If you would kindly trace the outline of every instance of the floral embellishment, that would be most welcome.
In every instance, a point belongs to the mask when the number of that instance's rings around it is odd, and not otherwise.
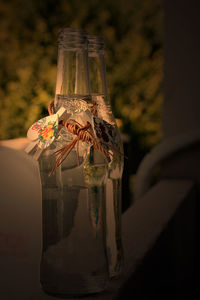
[[[26,147],[25,152],[31,155],[34,159],[38,160],[43,150],[50,146],[53,142],[55,139],[58,132],[58,124],[60,120],[65,113],[66,109],[62,106],[57,112],[56,114],[50,114],[50,116],[45,117],[37,121],[28,129],[27,136],[31,143]]]
[[[41,130],[41,134],[43,139],[47,140],[51,138],[55,135],[55,131],[52,124],[47,125],[44,129]]]
[[[48,124],[42,128],[41,128],[39,132],[38,131],[39,137],[38,135],[39,141],[38,146],[41,148],[45,148],[49,146],[53,140],[54,140],[57,133],[58,126],[57,122],[48,122]]]
[[[114,147],[117,149],[118,149],[120,142],[120,141],[116,133],[116,131],[113,125],[109,124],[109,123],[102,119],[97,117],[93,117],[94,130],[95,132],[96,137],[106,144],[107,143],[109,143],[109,145]]]

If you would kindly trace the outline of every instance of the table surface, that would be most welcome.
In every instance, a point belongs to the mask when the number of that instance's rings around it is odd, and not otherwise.
[[[3,300],[19,299],[23,300],[51,300],[60,298],[52,297],[42,292],[39,282],[39,273],[41,249],[41,195],[39,173],[37,163],[22,151],[28,143],[27,139],[23,138],[14,140],[0,142],[0,161],[2,173],[0,184],[1,193],[0,210],[0,253],[0,264],[1,268],[0,283],[1,294]],[[193,187],[193,182],[186,180],[165,180],[160,182],[150,189],[145,196],[140,199],[129,208],[122,216],[122,234],[124,253],[124,267],[122,275],[117,279],[111,281],[105,291],[94,296],[79,298],[88,300],[95,299],[116,299],[120,289],[134,272],[146,253],[151,249],[157,238],[163,230],[179,206],[191,191]]]

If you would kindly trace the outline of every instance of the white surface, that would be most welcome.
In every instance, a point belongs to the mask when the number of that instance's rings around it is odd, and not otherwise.
[[[0,207],[0,297],[1,300],[32,300],[55,299],[43,293],[40,287],[39,276],[39,270],[40,264],[42,231],[41,214],[41,197],[39,173],[37,163],[21,151],[19,151],[4,147],[0,147],[0,161],[1,171],[0,188],[1,192]]]
[[[179,151],[183,150],[188,147],[195,144],[199,143],[200,139],[200,132],[199,128],[192,131],[187,131],[177,136],[169,138],[164,139],[161,143],[155,146],[151,151],[151,152],[146,155],[140,164],[136,175],[136,179],[134,185],[134,201],[139,199],[150,189],[154,169],[163,161]]]
[[[184,200],[186,200],[192,191],[194,186],[193,182],[189,180],[162,180],[152,188],[124,214],[123,219],[123,234],[122,234],[125,247],[124,249],[125,261],[125,277],[130,276],[134,271],[146,253],[152,248],[160,234],[166,226]]]
[[[46,295],[41,289],[39,279],[39,273],[41,250],[42,229],[41,214],[41,196],[39,175],[37,163],[21,151],[18,151],[4,147],[0,147],[0,163],[2,172],[0,182],[1,195],[0,204],[0,282],[1,300],[46,300],[61,299]],[[159,183],[150,190],[123,215],[122,222],[122,235],[124,247],[125,265],[123,276],[117,280],[111,282],[105,292],[95,296],[82,298],[86,300],[99,299],[109,300],[114,299],[120,288],[133,273],[145,255],[154,244],[159,235],[172,217],[180,205],[189,195],[193,187],[193,182],[184,180],[166,180]]]

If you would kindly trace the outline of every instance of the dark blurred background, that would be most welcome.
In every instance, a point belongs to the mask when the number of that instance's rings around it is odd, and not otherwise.
[[[132,188],[138,166],[142,159],[162,138],[162,120],[164,131],[164,141],[173,137],[178,137],[183,133],[191,134],[199,128],[199,93],[199,72],[200,64],[199,51],[200,47],[199,42],[200,28],[199,24],[200,2],[196,0],[187,1],[177,0],[171,1],[151,0],[55,0],[0,0],[0,140],[26,137],[26,131],[34,121],[48,114],[47,109],[48,103],[54,98],[57,66],[57,35],[59,27],[74,27],[84,28],[91,34],[103,35],[106,43],[106,58],[109,95],[113,111],[123,136],[126,155],[123,190],[123,211],[130,204],[126,197],[127,185]],[[200,183],[199,151],[200,147],[199,138],[192,144],[188,144],[188,149],[179,149],[175,156],[166,157],[162,163],[160,180],[165,179],[173,181],[189,180],[194,185],[190,195],[181,195],[183,202],[159,238],[138,269],[132,281],[128,282],[122,292],[122,299],[198,299],[194,294],[199,291],[197,278],[199,271],[199,236],[200,228],[199,207]],[[165,8],[165,100],[162,119],[162,109],[163,95],[162,91],[163,73],[163,12]],[[159,211],[153,210],[148,213],[159,215]],[[134,241],[133,247],[138,243]],[[164,189],[163,194],[168,193]],[[133,297],[128,296],[131,292]]]
[[[10,0],[4,1],[0,0],[0,140],[9,139],[26,136],[27,129],[36,120],[48,114],[47,109],[48,104],[54,96],[56,80],[57,56],[57,35],[59,27],[69,27],[84,28],[91,34],[103,35],[106,43],[106,58],[109,95],[113,111],[121,131],[126,137],[130,154],[129,163],[131,167],[130,173],[134,174],[142,158],[153,146],[159,142],[162,135],[161,130],[161,114],[162,92],[161,88],[163,59],[162,52],[162,20],[163,14],[162,1],[156,0],[107,0],[96,1],[84,0],[56,0]]]

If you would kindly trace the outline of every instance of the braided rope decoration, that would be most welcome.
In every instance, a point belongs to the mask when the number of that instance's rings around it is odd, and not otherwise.
[[[119,152],[119,151],[115,149],[114,150],[112,146],[105,142],[100,139],[97,139],[90,130],[92,127],[89,121],[84,126],[73,119],[69,118],[68,120],[64,121],[60,121],[59,124],[60,125],[64,126],[69,132],[76,136],[74,140],[52,154],[56,157],[56,161],[54,166],[52,170],[51,171],[50,175],[54,173],[57,167],[60,166],[70,153],[75,146],[77,145],[77,150],[78,162],[79,160],[78,149],[79,141],[85,142],[88,144],[92,145],[97,149],[103,153],[106,157],[112,156],[113,155],[111,152],[101,145],[102,144],[115,151]],[[54,101],[53,101],[49,104],[48,108],[48,111],[51,116],[54,112]],[[95,109],[95,113],[96,115],[96,111]]]

